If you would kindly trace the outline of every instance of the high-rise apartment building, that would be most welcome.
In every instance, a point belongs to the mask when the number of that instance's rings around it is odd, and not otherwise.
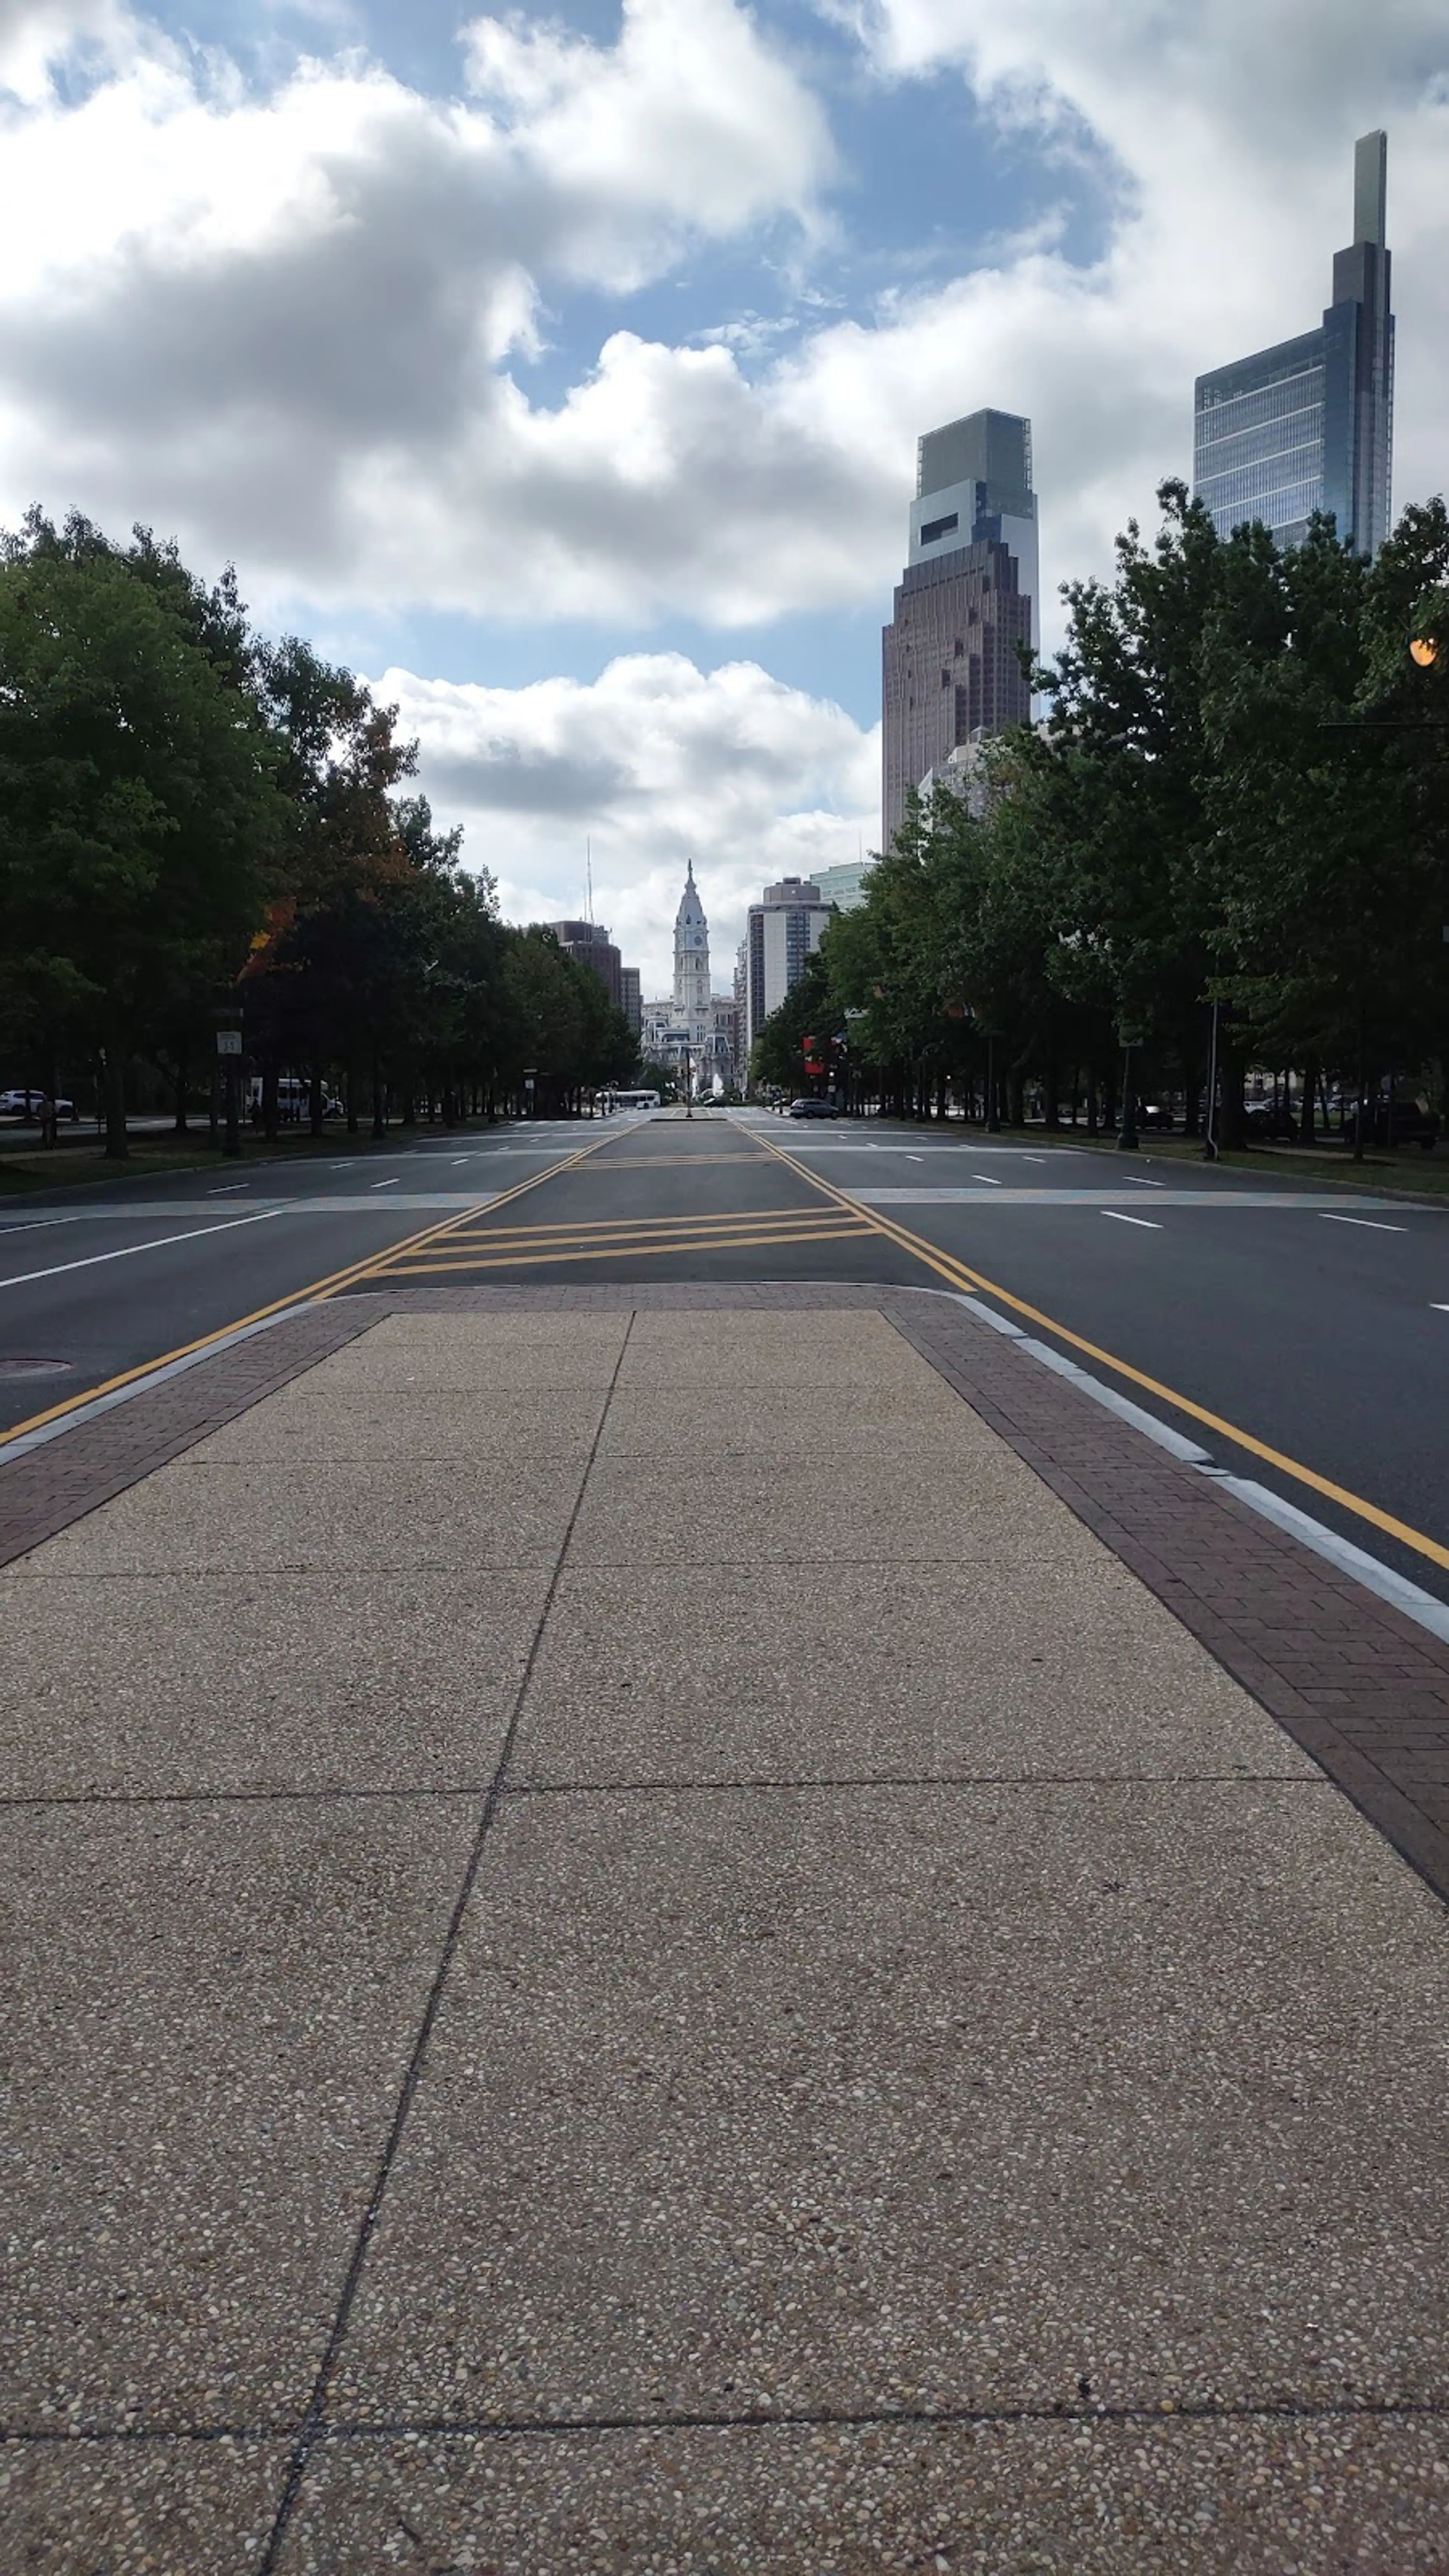
[[[813,880],[788,878],[765,888],[759,901],[749,907],[747,916],[744,1051],[748,1054],[769,1015],[781,1005],[821,940],[834,912]]]
[[[1018,648],[1038,643],[1039,556],[1029,420],[986,409],[923,435],[918,444],[917,494],[910,515],[909,560],[894,596],[893,622],[883,630],[883,847],[887,849],[904,816],[907,792],[974,733],[993,734],[1030,719],[1031,693]]]
[[[1200,376],[1195,385],[1194,486],[1221,532],[1260,519],[1282,545],[1301,542],[1314,511],[1332,512],[1338,533],[1366,555],[1375,553],[1389,531],[1395,322],[1390,307],[1390,254],[1386,245],[1386,134],[1375,130],[1355,146],[1354,239],[1333,261],[1333,299],[1317,329]]]

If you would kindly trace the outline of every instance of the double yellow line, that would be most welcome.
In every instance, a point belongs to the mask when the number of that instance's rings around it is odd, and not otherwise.
[[[773,1139],[762,1135],[756,1140],[777,1159],[843,1209],[850,1208],[872,1220],[873,1229],[918,1260],[959,1293],[986,1296],[1109,1371],[1372,1526],[1442,1568],[1449,1569],[1449,1548],[1382,1509],[1082,1336],[885,1215],[850,1198],[801,1163]]]
[[[561,1173],[573,1169],[614,1139],[606,1134],[545,1170],[518,1182],[498,1196],[429,1227],[378,1254],[367,1256],[310,1284],[297,1289],[164,1354],[116,1374],[0,1433],[0,1447],[81,1409],[100,1398],[147,1377],[181,1359],[190,1358],[287,1309],[341,1293],[378,1274],[379,1267],[399,1252],[419,1249],[442,1238],[490,1208],[506,1205]]]

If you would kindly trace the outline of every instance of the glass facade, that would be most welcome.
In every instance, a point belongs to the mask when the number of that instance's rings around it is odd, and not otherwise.
[[[1376,553],[1389,527],[1394,334],[1390,302],[1390,255],[1385,245],[1386,137],[1380,131],[1360,139],[1355,154],[1354,245],[1334,257],[1332,300],[1318,329],[1200,376],[1195,386],[1194,483],[1221,531],[1260,520],[1282,545],[1301,542],[1314,512],[1332,513],[1338,533],[1366,553]]]
[[[1299,542],[1315,509],[1322,508],[1325,362],[1324,333],[1320,330],[1200,378],[1195,393],[1195,487],[1221,529],[1260,519],[1282,544]]]

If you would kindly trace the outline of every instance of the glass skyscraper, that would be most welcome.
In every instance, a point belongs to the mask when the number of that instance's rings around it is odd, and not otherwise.
[[[895,593],[893,622],[883,630],[883,849],[904,819],[906,794],[973,736],[1029,721],[1032,701],[1016,648],[1038,643],[1038,541],[1029,420],[987,409],[923,435],[918,444],[917,492],[910,515],[909,560]]]
[[[1200,376],[1195,387],[1194,482],[1221,532],[1260,519],[1282,545],[1301,542],[1314,511],[1332,512],[1339,535],[1372,556],[1389,532],[1395,322],[1390,307],[1390,254],[1385,244],[1387,136],[1378,130],[1360,139],[1355,147],[1354,242],[1333,259],[1333,299],[1317,329]]]

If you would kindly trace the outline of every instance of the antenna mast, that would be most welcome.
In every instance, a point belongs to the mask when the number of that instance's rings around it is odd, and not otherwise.
[[[586,836],[586,872],[587,918],[591,928],[593,925],[593,904],[591,858],[591,836]]]

